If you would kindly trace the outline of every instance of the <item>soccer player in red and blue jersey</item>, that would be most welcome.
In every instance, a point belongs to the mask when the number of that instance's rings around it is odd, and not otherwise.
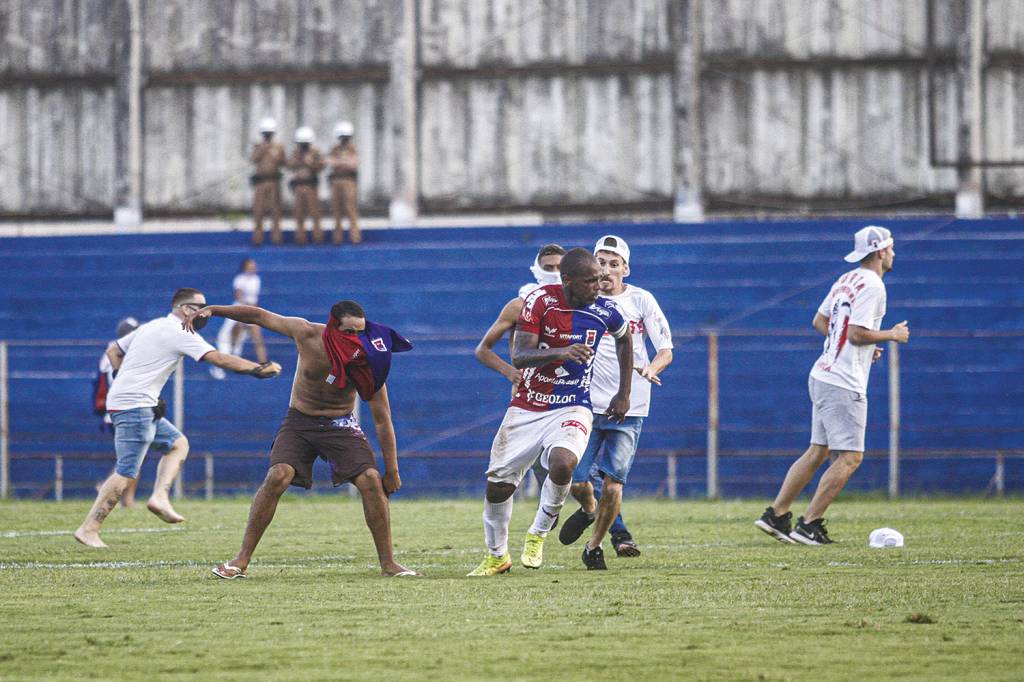
[[[509,571],[508,530],[512,512],[512,496],[526,472],[538,457],[549,472],[541,491],[540,504],[533,524],[526,535],[521,561],[526,568],[539,568],[543,561],[543,541],[554,526],[570,488],[573,471],[588,442],[593,418],[590,397],[590,387],[595,351],[606,331],[614,338],[619,368],[619,389],[610,402],[606,415],[620,422],[628,410],[632,369],[632,343],[627,324],[613,302],[598,296],[600,271],[596,258],[586,250],[577,248],[568,252],[561,262],[561,283],[538,288],[528,295],[517,323],[512,355],[512,365],[523,370],[523,378],[492,444],[483,519],[488,556],[469,576],[497,575]]]

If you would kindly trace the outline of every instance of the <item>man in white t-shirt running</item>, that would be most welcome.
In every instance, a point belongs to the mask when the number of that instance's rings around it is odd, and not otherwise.
[[[878,226],[867,226],[857,232],[854,239],[854,250],[845,257],[846,262],[859,263],[859,267],[844,274],[835,282],[817,311],[813,321],[814,328],[825,337],[823,351],[809,374],[809,392],[812,404],[811,444],[805,453],[792,464],[773,503],[755,523],[758,528],[782,542],[812,545],[831,544],[823,516],[862,461],[867,417],[867,385],[871,366],[883,353],[875,344],[890,341],[906,344],[910,334],[906,320],[885,331],[880,331],[886,308],[886,289],[882,278],[894,267],[894,241],[889,230]],[[833,461],[821,478],[816,491],[805,513],[792,529],[790,506],[832,452]]]
[[[107,355],[117,375],[107,395],[106,406],[114,424],[117,461],[115,470],[100,487],[96,499],[84,521],[73,535],[77,541],[90,547],[103,548],[107,546],[99,536],[101,525],[120,499],[129,483],[137,478],[147,451],[152,447],[166,451],[158,466],[156,482],[146,508],[168,523],[179,523],[186,520],[171,507],[169,489],[188,453],[188,440],[170,421],[164,418],[159,394],[181,357],[187,355],[197,361],[203,360],[232,371],[268,379],[280,373],[280,364],[269,362],[260,364],[220,352],[200,337],[181,329],[186,316],[206,305],[205,296],[197,289],[181,288],[174,293],[170,314],[152,320],[108,346]]]
[[[597,241],[593,252],[601,269],[600,289],[602,295],[617,305],[628,325],[632,336],[633,368],[645,381],[632,382],[629,410],[622,422],[611,420],[604,414],[619,382],[619,365],[609,344],[600,344],[596,354],[591,392],[594,421],[587,448],[573,474],[572,494],[582,506],[563,524],[559,539],[565,545],[574,543],[592,523],[594,527],[583,556],[584,564],[591,570],[606,570],[601,542],[611,529],[613,546],[619,556],[639,556],[639,550],[619,516],[623,490],[635,456],[644,419],[648,416],[652,384],[661,385],[659,375],[673,360],[673,348],[670,327],[654,296],[644,289],[624,283],[624,278],[630,274],[630,249],[624,239],[608,234]],[[653,360],[649,360],[644,339],[649,339],[656,352]],[[599,480],[595,485],[594,468]]]
[[[217,348],[220,352],[241,356],[245,342],[251,335],[257,362],[262,363],[267,361],[267,355],[261,328],[257,325],[248,325],[226,318],[217,335]],[[234,300],[236,304],[254,306],[258,304],[261,287],[261,279],[257,271],[257,266],[254,258],[245,258],[232,282]],[[221,367],[210,367],[210,375],[219,380],[226,378],[226,373]]]

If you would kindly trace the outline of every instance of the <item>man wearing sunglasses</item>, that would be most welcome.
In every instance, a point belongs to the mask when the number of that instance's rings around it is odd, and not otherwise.
[[[151,447],[165,452],[158,466],[156,482],[146,508],[167,523],[179,523],[186,520],[174,510],[170,502],[169,490],[188,454],[188,439],[163,415],[164,407],[159,394],[181,357],[188,356],[197,361],[204,360],[224,369],[262,379],[275,376],[282,370],[279,364],[271,362],[258,364],[236,356],[220,352],[200,337],[182,329],[183,320],[206,305],[205,295],[196,288],[177,289],[172,299],[172,309],[166,316],[152,320],[110,344],[107,352],[115,377],[107,395],[106,406],[114,425],[117,462],[115,470],[100,487],[97,497],[86,518],[74,534],[75,540],[89,547],[102,548],[107,546],[99,536],[101,525],[122,496],[129,483],[137,479],[146,453]]]

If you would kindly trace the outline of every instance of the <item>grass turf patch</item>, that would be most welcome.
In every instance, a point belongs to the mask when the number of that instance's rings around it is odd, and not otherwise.
[[[621,560],[608,551],[609,572],[586,572],[579,558],[583,543],[563,548],[554,533],[545,545],[545,566],[537,572],[520,567],[517,556],[536,503],[517,501],[511,533],[512,574],[487,579],[463,577],[483,558],[481,502],[473,500],[397,500],[392,507],[397,560],[428,574],[422,579],[381,579],[358,501],[341,496],[285,497],[244,581],[218,581],[209,568],[235,554],[247,516],[248,499],[181,502],[187,524],[167,527],[142,508],[115,511],[103,530],[108,550],[88,550],[70,537],[90,502],[0,502],[0,624],[0,678],[164,677],[239,678],[561,678],[625,677],[718,679],[1015,678],[1024,655],[1024,533],[1012,522],[1024,512],[1022,500],[840,501],[829,518],[837,544],[826,547],[785,546],[753,528],[763,506],[752,502],[678,502],[627,499],[624,512],[644,555]],[[906,548],[868,549],[868,532],[885,524],[904,532]]]

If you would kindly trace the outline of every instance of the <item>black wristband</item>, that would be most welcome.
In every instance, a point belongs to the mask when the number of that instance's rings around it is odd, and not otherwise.
[[[271,361],[267,361],[259,364],[254,368],[245,372],[245,373],[255,377],[259,379],[265,379],[270,377],[264,376],[261,373],[262,370],[271,365]]]

